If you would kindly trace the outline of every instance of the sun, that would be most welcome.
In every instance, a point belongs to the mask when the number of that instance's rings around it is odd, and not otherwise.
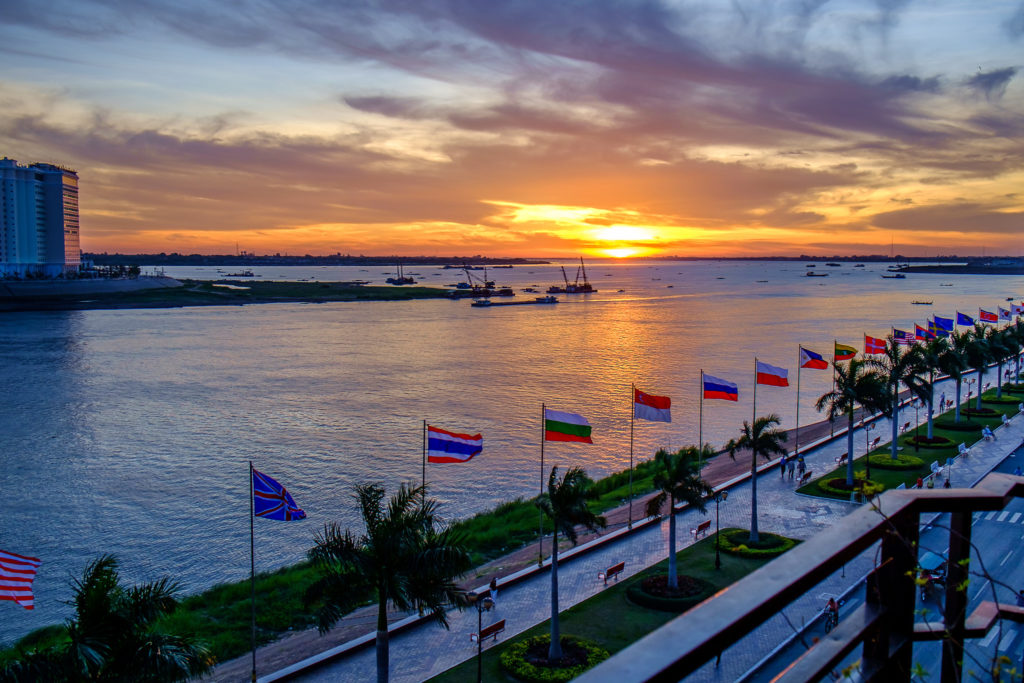
[[[640,250],[630,247],[621,247],[619,248],[607,248],[602,250],[607,256],[615,258],[625,258],[636,255]]]

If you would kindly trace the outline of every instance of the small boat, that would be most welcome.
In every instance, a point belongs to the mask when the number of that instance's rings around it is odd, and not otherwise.
[[[934,301],[922,301],[916,300],[911,302],[914,305],[932,305]]]
[[[569,283],[564,267],[562,267],[563,280],[566,286],[553,285],[546,290],[551,294],[564,293],[568,294],[583,293],[595,293],[597,291],[588,281],[582,257],[580,259],[580,265],[577,270],[576,278],[573,283]],[[579,281],[582,274],[582,283]]]
[[[816,264],[810,264],[805,266],[807,268],[812,268],[816,267]]]
[[[387,278],[386,281],[388,284],[397,285],[416,284],[414,278],[406,276],[403,271],[402,263],[398,263],[396,276]]]
[[[559,303],[558,298],[553,296],[540,296],[531,300],[513,301],[494,301],[490,299],[479,299],[475,300],[470,304],[474,307],[486,307],[509,306],[521,305],[544,304],[554,304]]]
[[[865,266],[865,264],[859,263],[860,264],[855,264],[854,268],[864,268]]]
[[[841,267],[841,263],[829,262],[824,265],[831,267]]]
[[[907,277],[901,273],[895,273],[890,275],[881,275],[882,278],[891,279],[904,279]]]
[[[827,277],[830,275],[827,273],[818,273],[813,271],[809,271],[805,273],[806,278],[807,277]]]
[[[227,277],[254,277],[253,271],[249,269],[245,269],[236,273],[230,273],[225,276]]]

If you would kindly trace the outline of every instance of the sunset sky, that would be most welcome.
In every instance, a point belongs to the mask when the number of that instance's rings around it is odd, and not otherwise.
[[[530,256],[885,254],[992,253],[1024,254],[1024,4],[1021,0],[728,1],[476,0],[11,0],[0,2],[0,157],[67,164],[81,176],[82,244],[85,251],[234,253],[236,248],[252,252]]]

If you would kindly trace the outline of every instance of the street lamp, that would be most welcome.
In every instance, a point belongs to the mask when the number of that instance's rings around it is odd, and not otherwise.
[[[967,394],[968,402],[967,412],[968,411],[970,410],[970,400],[973,394],[973,386],[976,382],[976,378],[971,378],[966,380],[968,387],[968,396]],[[970,420],[970,412],[967,413],[967,419]]]
[[[915,409],[915,433],[914,438],[915,448],[915,452],[919,452],[919,410],[922,405],[921,399],[913,400],[913,406]]]
[[[721,569],[719,535],[720,531],[719,520],[719,503],[727,500],[728,496],[728,490],[714,491],[713,498],[715,502],[716,514],[715,558],[715,566],[716,570]]]
[[[870,480],[870,454],[869,433],[876,428],[876,422],[872,422],[864,425],[865,441],[866,452],[865,453],[866,479]]]
[[[469,603],[475,605],[478,612],[478,629],[476,633],[471,635],[471,640],[475,641],[478,646],[477,663],[477,683],[482,683],[482,639],[480,636],[482,629],[482,613],[493,608],[494,602],[490,595],[490,591],[486,591],[482,593],[467,593],[466,598]]]

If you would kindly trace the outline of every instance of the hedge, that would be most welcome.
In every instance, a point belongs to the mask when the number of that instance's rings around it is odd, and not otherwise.
[[[896,459],[893,459],[890,454],[886,453],[872,455],[868,458],[871,466],[889,470],[910,470],[919,468],[925,465],[924,459],[911,455],[903,453],[898,453]],[[943,447],[947,448],[953,445],[951,441]],[[939,448],[939,446],[932,446],[932,448]]]
[[[569,641],[587,650],[587,662],[576,666],[561,668],[552,668],[534,665],[524,660],[526,653],[533,646],[550,646],[550,634],[544,634],[525,639],[512,644],[501,653],[500,660],[505,670],[518,679],[530,683],[560,683],[569,681],[608,658],[611,654],[597,643],[572,636],[561,636],[560,641],[564,647]]]
[[[645,592],[642,587],[642,582],[649,576],[645,574],[630,584],[626,590],[627,596],[631,601],[640,606],[661,611],[681,613],[700,603],[716,591],[716,587],[708,581],[692,576],[688,578],[701,586],[701,590],[694,595],[680,598],[670,598],[651,595]]]
[[[771,533],[763,532],[759,534],[759,541],[756,547],[749,547],[749,530],[735,528],[723,529],[719,537],[720,549],[724,552],[739,556],[757,558],[780,555],[795,546],[798,541],[794,539]]]
[[[848,496],[853,492],[863,497],[863,488],[852,491],[844,488],[833,487],[828,482],[838,479],[842,479],[845,484],[845,478],[840,476],[825,476],[817,481],[818,487],[824,491],[835,495]],[[881,492],[885,490],[885,486],[869,479],[864,481],[863,475],[855,478],[865,482],[869,490],[869,497]]]
[[[906,439],[904,443],[909,446],[922,449],[943,449],[955,446],[956,441],[940,436],[935,436],[933,442],[928,442],[926,435],[919,438],[913,437]],[[874,464],[874,459],[871,463]]]

